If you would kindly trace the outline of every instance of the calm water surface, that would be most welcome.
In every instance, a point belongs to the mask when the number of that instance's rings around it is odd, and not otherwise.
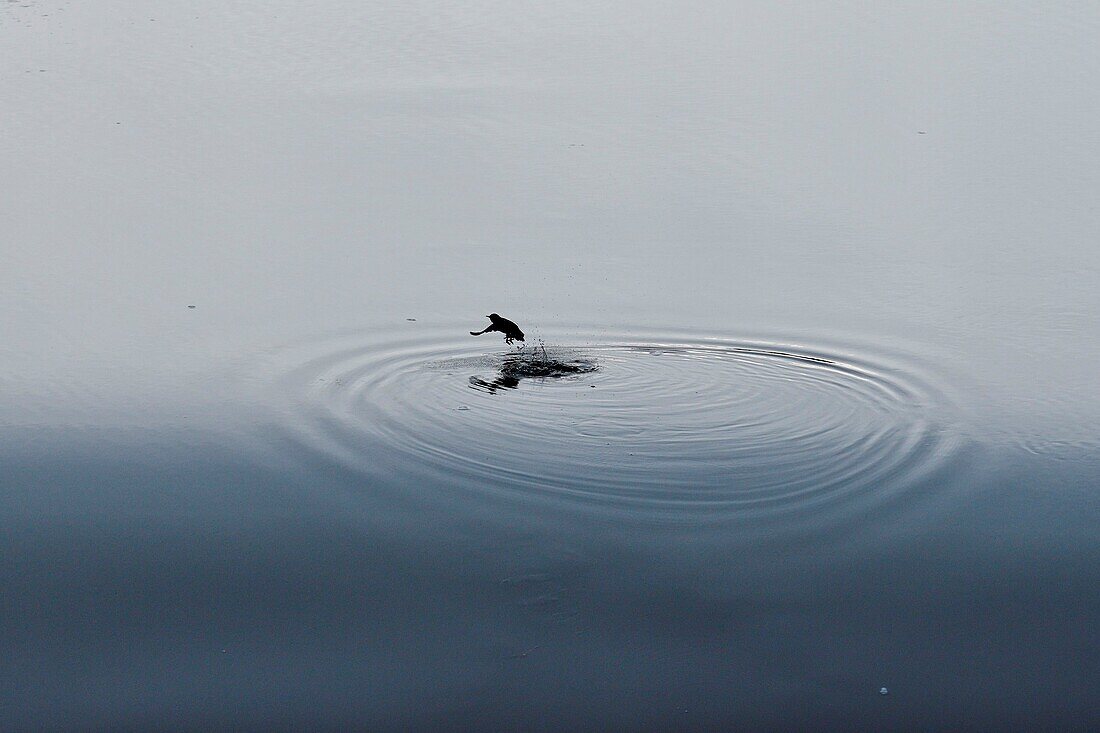
[[[721,3],[197,3],[24,1],[0,4],[0,163],[7,183],[0,204],[0,729],[486,729],[491,730],[1096,729],[1100,720],[1100,406],[1100,136],[1100,9],[1087,4],[935,3],[917,5]],[[529,335],[522,348],[468,335],[493,310],[517,321]]]

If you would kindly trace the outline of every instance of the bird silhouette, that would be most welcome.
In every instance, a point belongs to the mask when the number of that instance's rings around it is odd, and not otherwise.
[[[470,335],[478,336],[488,332],[495,331],[500,332],[504,335],[506,344],[512,344],[515,340],[524,341],[524,335],[521,329],[513,322],[500,316],[496,313],[492,313],[487,316],[490,320],[491,324],[483,330],[479,332],[470,331]]]

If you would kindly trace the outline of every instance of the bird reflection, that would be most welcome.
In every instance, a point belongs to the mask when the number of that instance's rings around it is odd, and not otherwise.
[[[471,388],[491,394],[495,394],[502,390],[513,390],[518,388],[521,381],[527,379],[543,380],[564,378],[597,371],[597,364],[589,359],[579,358],[562,360],[548,354],[545,347],[541,347],[528,351],[514,352],[505,356],[500,366],[498,374],[492,379],[486,379],[476,376],[469,377],[469,384]]]
[[[469,379],[471,388],[487,392],[491,394],[496,394],[498,390],[506,389],[509,390],[516,389],[519,385],[521,379],[511,376],[502,374],[491,381],[487,381],[472,375]]]

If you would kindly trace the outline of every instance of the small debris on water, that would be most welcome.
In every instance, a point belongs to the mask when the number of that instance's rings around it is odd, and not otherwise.
[[[407,318],[405,320],[410,322],[414,322],[418,319],[414,318]]]
[[[883,696],[888,695],[888,689],[885,687],[881,687],[879,690],[879,694]]]
[[[190,309],[194,309],[198,306],[191,304],[190,303],[187,307]]]
[[[526,658],[533,652],[540,648],[539,644],[528,649],[509,655],[508,659],[521,659]]]
[[[470,408],[467,406],[460,406],[456,408],[456,410],[463,411],[468,411]]]

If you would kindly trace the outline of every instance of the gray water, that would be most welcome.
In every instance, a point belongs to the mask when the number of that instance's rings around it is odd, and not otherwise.
[[[0,4],[0,254],[0,726],[3,730],[236,729],[493,730],[1096,729],[1100,724],[1100,398],[1095,369],[1100,352],[1100,7],[1086,3],[618,3],[106,2],[17,0]],[[527,331],[522,349],[479,331],[495,310]]]

